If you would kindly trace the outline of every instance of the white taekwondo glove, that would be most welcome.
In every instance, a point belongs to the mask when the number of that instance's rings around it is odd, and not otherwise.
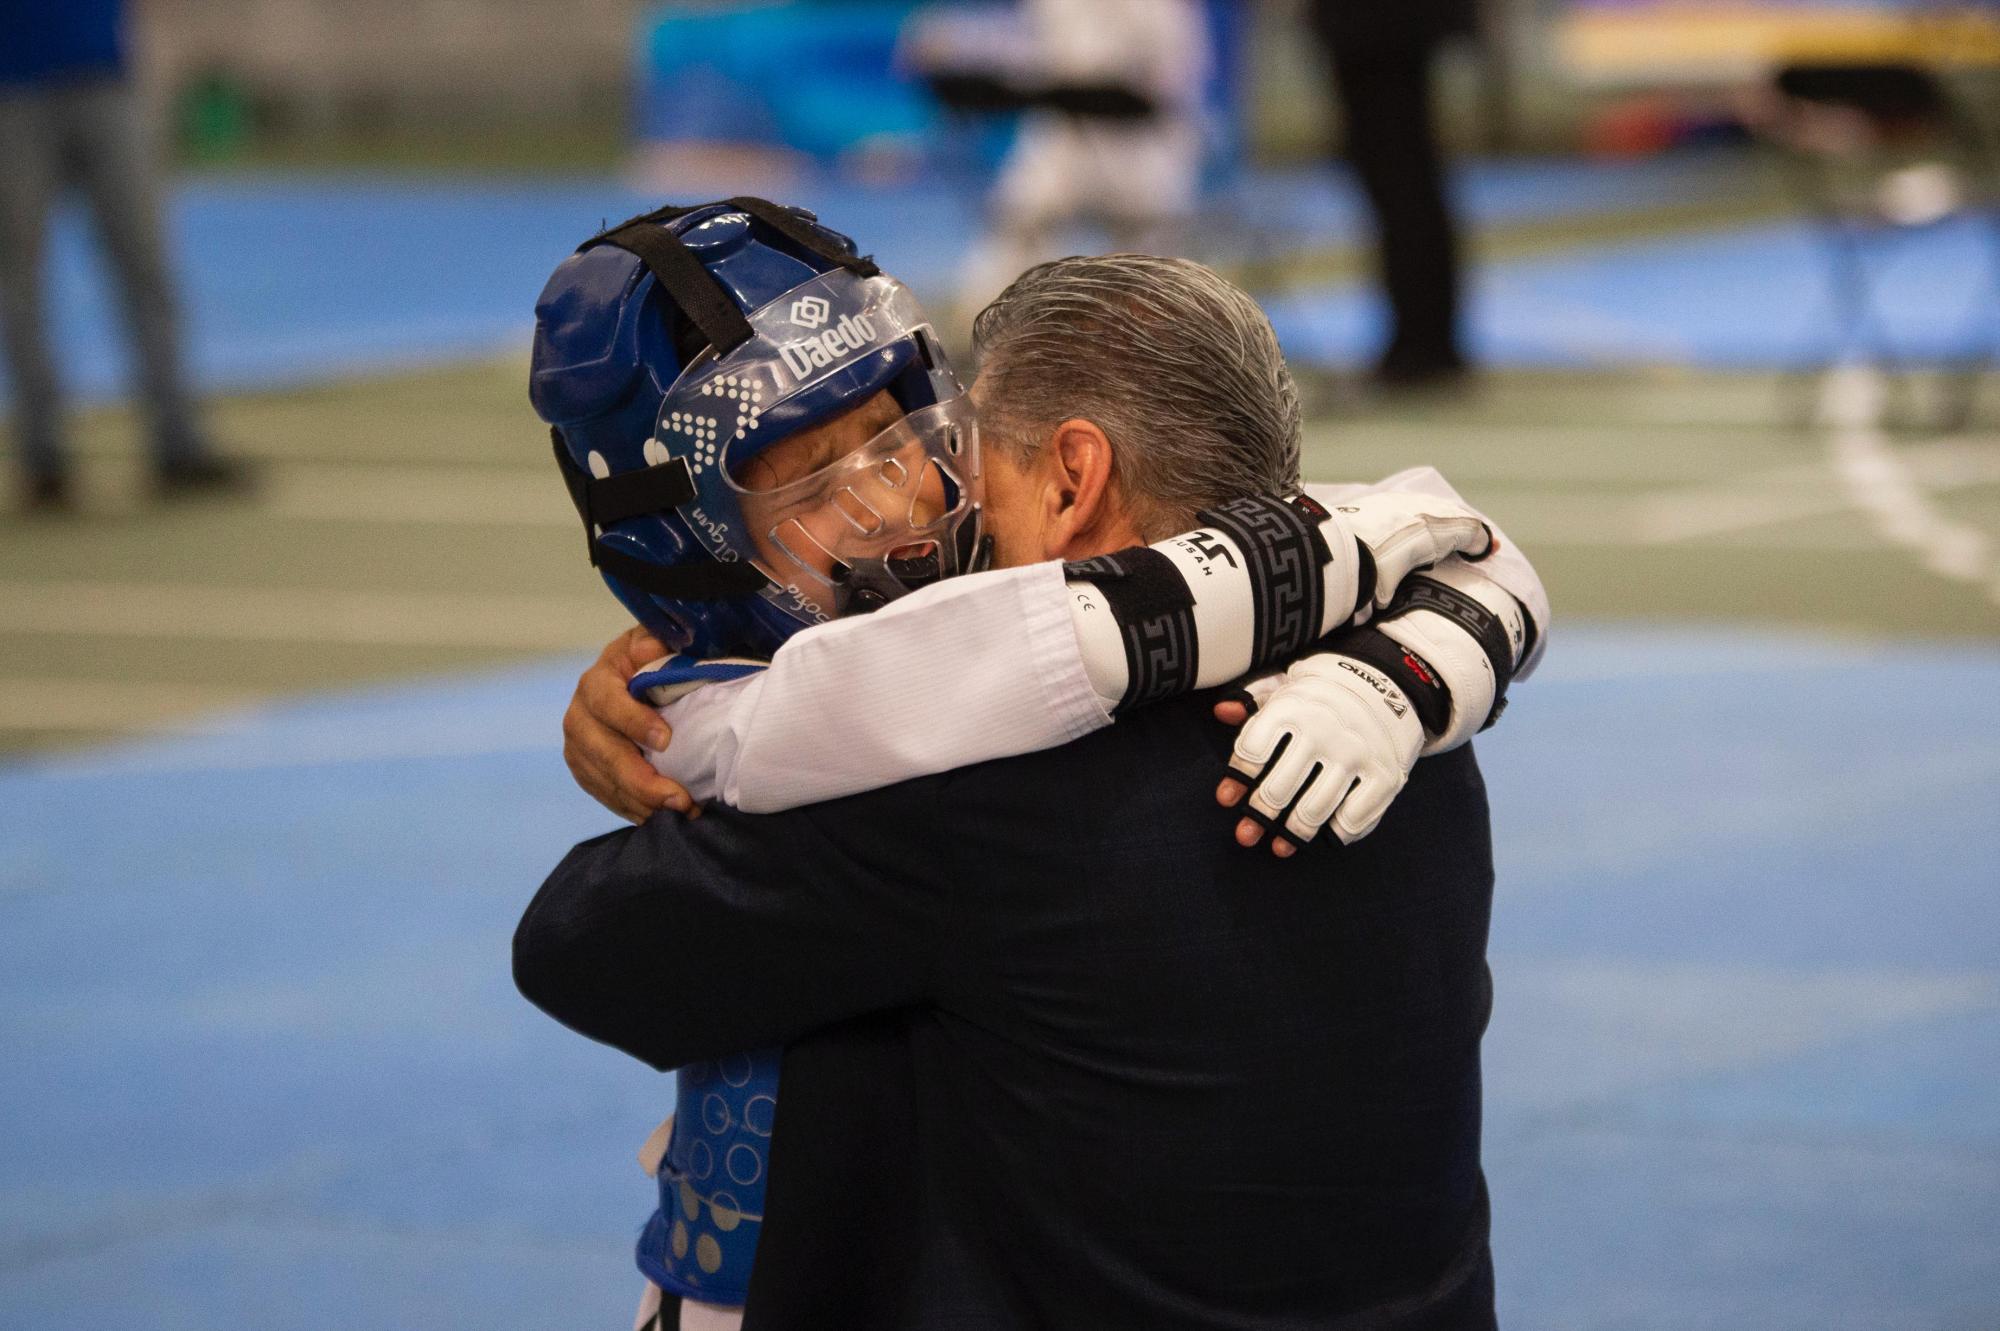
[[[1450,700],[1447,721],[1426,727],[1428,738],[1422,754],[1428,756],[1457,747],[1498,718],[1508,684],[1530,641],[1531,620],[1517,599],[1462,560],[1449,560],[1425,572],[1424,577],[1408,585],[1412,595],[1374,623],[1381,633],[1417,656],[1442,685]],[[1472,629],[1469,617],[1479,617],[1483,610],[1489,625],[1483,637]],[[1461,608],[1456,615],[1447,612],[1453,600]]]
[[[1402,788],[1425,742],[1425,730],[1410,699],[1381,669],[1354,658],[1327,651],[1302,658],[1283,672],[1248,681],[1244,690],[1256,708],[1238,734],[1229,767],[1250,788],[1246,811],[1301,845],[1312,840],[1329,820],[1343,844],[1357,841],[1372,831]]]
[[[1476,512],[1457,502],[1424,492],[1383,491],[1363,495],[1333,507],[1356,539],[1367,548],[1376,566],[1372,608],[1385,608],[1395,596],[1406,575],[1458,553],[1475,562],[1493,551],[1492,532]],[[1365,621],[1369,606],[1357,606],[1357,622]]]

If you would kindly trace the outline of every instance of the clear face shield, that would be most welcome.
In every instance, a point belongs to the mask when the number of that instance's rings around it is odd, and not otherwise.
[[[977,432],[970,401],[962,396],[907,415],[859,447],[798,481],[774,489],[740,491],[739,504],[761,569],[827,618],[873,609],[912,590],[969,568],[975,553],[961,543],[977,538]]]
[[[748,317],[756,336],[721,360],[699,360],[678,379],[663,404],[655,436],[656,463],[672,455],[688,457],[698,496],[682,510],[700,538],[720,560],[748,559],[776,585],[764,594],[806,624],[874,608],[915,588],[980,564],[980,453],[974,413],[914,297],[898,282],[883,276],[861,279],[837,270],[796,288]],[[879,386],[912,374],[926,375],[935,404],[910,412],[876,435],[804,474],[761,489],[757,479],[775,468],[745,466],[752,458],[820,460],[834,419],[871,399]]]

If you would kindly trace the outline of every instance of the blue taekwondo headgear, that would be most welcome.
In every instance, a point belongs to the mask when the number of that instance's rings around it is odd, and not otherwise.
[[[972,409],[929,323],[908,290],[809,213],[749,197],[659,209],[604,231],[559,265],[538,301],[530,390],[586,530],[591,560],[624,606],[674,650],[701,656],[768,652],[804,625],[876,607],[914,588],[980,565],[991,542],[981,538],[978,439]],[[745,463],[788,435],[829,421],[887,390],[906,415],[859,450],[775,491],[751,491],[738,483]]]

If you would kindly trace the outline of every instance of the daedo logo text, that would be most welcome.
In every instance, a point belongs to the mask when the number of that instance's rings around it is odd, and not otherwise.
[[[782,359],[797,379],[804,380],[815,368],[825,368],[834,364],[847,354],[860,350],[872,342],[877,333],[871,320],[867,316],[845,315],[832,327],[818,334],[784,344],[780,349]]]

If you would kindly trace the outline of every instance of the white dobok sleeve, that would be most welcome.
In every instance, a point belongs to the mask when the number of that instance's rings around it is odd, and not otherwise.
[[[770,812],[886,786],[909,778],[1063,744],[1111,723],[1088,677],[1072,622],[1062,563],[1046,563],[953,578],[915,592],[870,615],[808,627],[786,642],[763,673],[703,688],[661,709],[674,734],[666,752],[647,755],[658,771],[681,782],[698,801],[718,800],[749,812]]]
[[[805,628],[779,648],[768,669],[750,677],[703,687],[660,709],[674,734],[667,751],[647,754],[654,767],[704,802],[717,800],[748,812],[771,812],[883,787],[903,780],[1060,745],[1110,724],[1112,715],[1092,683],[1069,604],[1073,594],[1060,561],[953,578],[915,592],[870,615]],[[1543,629],[1547,622],[1547,596],[1527,559],[1494,527],[1501,548],[1475,567],[1524,604]],[[1418,491],[1464,502],[1435,469],[1418,467],[1369,486],[1305,486],[1322,505],[1372,491]]]
[[[1552,609],[1545,588],[1526,555],[1491,519],[1482,515],[1493,535],[1495,549],[1486,557],[1467,566],[1485,576],[1521,603],[1537,631],[1528,657],[1519,663],[1512,678],[1517,681],[1529,677],[1545,651]],[[1307,484],[1302,488],[1315,500],[1331,508],[1347,497],[1383,491],[1424,492],[1464,503],[1455,488],[1433,467],[1411,468],[1372,484]]]

